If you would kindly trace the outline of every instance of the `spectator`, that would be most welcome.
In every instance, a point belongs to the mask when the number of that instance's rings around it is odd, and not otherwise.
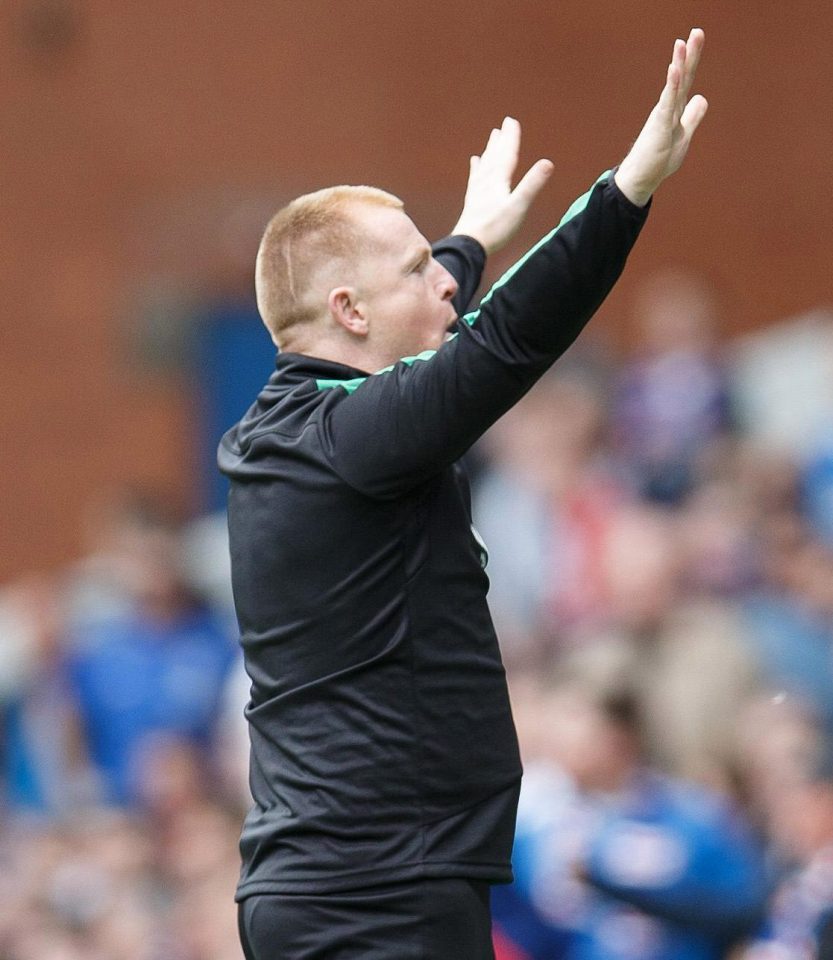
[[[70,687],[66,653],[61,643],[64,613],[56,585],[50,577],[33,575],[5,588],[0,599],[0,647],[3,651],[2,677],[4,689],[0,690],[0,769],[3,801],[13,811],[22,811],[48,817],[62,816],[89,802],[95,794],[95,786],[89,767],[80,721]]]
[[[186,589],[180,569],[178,529],[158,519],[136,541],[128,557],[132,605],[120,615],[76,625],[72,669],[74,685],[92,759],[104,779],[106,801],[121,804],[137,802],[143,748],[161,734],[181,737],[207,750],[212,743],[224,683],[236,655],[225,623]]]
[[[813,535],[796,511],[784,509],[765,518],[761,525],[759,549],[763,576],[760,585],[745,597],[742,608],[746,626],[745,637],[752,655],[760,665],[765,679],[773,689],[782,690],[809,704],[833,723],[833,584],[833,554]]]
[[[574,632],[604,619],[607,614],[606,576],[604,558],[613,524],[628,501],[627,492],[614,473],[602,442],[605,414],[600,384],[585,369],[568,367],[568,373],[551,373],[536,385],[527,397],[498,424],[488,439],[495,456],[493,467],[487,469],[477,489],[474,506],[476,524],[490,550],[490,606],[509,660],[515,652],[528,655],[533,648],[569,638]]]
[[[729,392],[726,372],[718,357],[715,341],[715,311],[712,292],[702,279],[680,270],[669,270],[654,277],[644,288],[638,305],[642,351],[623,366],[616,391],[615,434],[619,450],[643,497],[663,503],[678,503],[695,482],[698,460],[710,443],[729,427]]]
[[[807,458],[802,462],[801,481],[802,505],[804,513],[816,534],[829,548],[833,550],[833,427],[828,426],[817,438]]]
[[[833,908],[833,743],[817,727],[813,753],[801,776],[781,779],[768,797],[768,820],[775,851],[781,863],[781,878],[770,904],[768,915],[757,937],[743,954],[744,960],[809,960],[819,957],[821,948],[829,955]]]
[[[669,960],[719,958],[755,923],[764,901],[760,854],[740,816],[716,795],[664,777],[649,765],[642,746],[639,703],[618,664],[611,664],[607,679],[593,675],[582,666],[556,683],[542,719],[550,733],[551,758],[562,772],[525,786],[514,856],[516,883],[507,896],[522,896],[562,943],[560,955],[572,960]],[[530,941],[518,943],[523,949],[539,949]]]
[[[136,581],[141,575],[139,558],[152,551],[161,532],[175,528],[174,511],[158,498],[141,491],[117,488],[101,490],[92,497],[87,505],[81,531],[82,556],[66,568],[61,577],[64,593],[63,602],[69,623],[83,628],[94,622],[117,618],[130,613],[136,604]]]

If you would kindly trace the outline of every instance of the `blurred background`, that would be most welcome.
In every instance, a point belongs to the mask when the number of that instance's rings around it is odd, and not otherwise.
[[[489,263],[487,280],[500,274],[596,177],[623,157],[660,89],[674,37],[702,25],[708,41],[697,87],[712,104],[684,170],[664,187],[623,278],[579,343],[471,455],[477,525],[490,548],[491,603],[504,651],[526,768],[513,887],[496,891],[496,944],[501,959],[807,958],[829,949],[828,913],[833,909],[833,699],[833,193],[829,186],[833,10],[827,3],[601,3],[468,0],[220,3],[216,0],[3,0],[0,4],[0,284],[4,293],[0,369],[0,959],[14,960],[239,960],[233,905],[239,823],[246,803],[245,679],[237,652],[224,543],[224,486],[213,465],[218,436],[241,416],[272,369],[275,354],[253,307],[252,268],[259,235],[272,212],[297,194],[337,182],[371,183],[399,194],[426,236],[440,238],[457,219],[469,160],[506,113],[524,124],[523,169],[542,155],[554,159],[557,172],[516,243]]]

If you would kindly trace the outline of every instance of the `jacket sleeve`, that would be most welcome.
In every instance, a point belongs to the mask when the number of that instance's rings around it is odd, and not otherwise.
[[[452,303],[459,316],[465,314],[480,283],[486,259],[485,250],[477,240],[464,235],[452,235],[432,244],[432,254],[454,278],[459,285]]]
[[[648,208],[637,208],[620,192],[609,171],[571,206],[560,223],[496,282],[475,311],[463,317],[456,332],[440,349],[404,359],[378,373],[331,388],[332,394],[320,406],[318,426],[324,451],[334,469],[349,485],[373,497],[394,497],[414,487],[458,459],[504,412],[509,409],[571,344],[616,282],[646,217]]]

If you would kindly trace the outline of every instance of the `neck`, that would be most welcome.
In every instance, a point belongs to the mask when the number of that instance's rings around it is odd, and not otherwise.
[[[398,359],[380,355],[379,351],[374,349],[364,340],[359,342],[337,336],[315,336],[313,337],[296,337],[288,339],[279,345],[280,351],[296,353],[315,358],[340,364],[371,373],[386,367]]]

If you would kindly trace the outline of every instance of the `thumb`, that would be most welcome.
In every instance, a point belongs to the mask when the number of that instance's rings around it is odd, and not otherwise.
[[[549,179],[554,169],[553,162],[545,158],[536,162],[527,172],[519,182],[515,188],[512,195],[517,198],[527,210]]]
[[[705,116],[708,108],[708,103],[704,97],[698,94],[689,101],[684,110],[681,119],[681,124],[686,134],[687,140],[691,138],[702,120]]]

